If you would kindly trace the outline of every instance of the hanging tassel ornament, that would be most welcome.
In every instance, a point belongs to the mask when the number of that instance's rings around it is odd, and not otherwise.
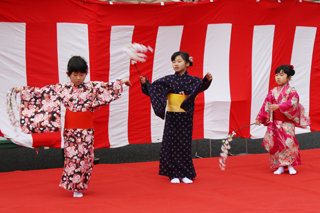
[[[16,136],[17,138],[20,132],[20,123],[19,116],[16,116],[16,114],[19,114],[20,109],[19,105],[17,101],[17,94],[14,90],[14,88],[12,88],[6,95],[7,114],[8,114],[11,125],[14,127],[14,131],[16,134]]]
[[[219,168],[220,166],[221,170],[225,170],[226,166],[226,160],[228,156],[229,151],[227,150],[231,149],[230,143],[233,139],[233,136],[236,135],[236,132],[241,129],[248,127],[255,124],[256,123],[252,123],[252,124],[247,125],[240,128],[234,131],[230,134],[228,135],[226,139],[222,140],[221,152],[220,154],[221,158],[219,158]]]

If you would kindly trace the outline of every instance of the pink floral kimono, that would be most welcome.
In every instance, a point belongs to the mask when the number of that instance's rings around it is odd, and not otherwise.
[[[22,131],[27,134],[30,133],[41,133],[52,132],[61,130],[61,115],[60,111],[61,103],[65,106],[68,111],[76,115],[71,119],[73,123],[78,123],[77,118],[79,114],[91,114],[101,106],[109,104],[112,101],[121,97],[122,89],[121,79],[111,83],[97,82],[85,82],[77,86],[70,82],[51,85],[41,88],[23,87],[21,91],[21,115],[20,119]],[[65,156],[64,165],[64,169],[61,181],[59,186],[67,190],[77,192],[87,189],[90,181],[94,158],[94,130],[91,123],[88,125],[82,124],[81,128],[64,128],[64,152]],[[68,120],[67,115],[65,124],[67,124]]]
[[[280,86],[276,87],[269,92],[257,117],[256,120],[260,122],[268,127],[262,145],[270,154],[270,169],[276,169],[281,166],[297,165],[301,165],[300,150],[299,145],[295,137],[295,127],[300,127],[304,128],[311,124],[311,122],[303,107],[299,102],[299,97],[297,92],[294,87],[290,87],[289,83],[282,87]],[[272,111],[268,108],[272,104],[279,104],[279,110]]]

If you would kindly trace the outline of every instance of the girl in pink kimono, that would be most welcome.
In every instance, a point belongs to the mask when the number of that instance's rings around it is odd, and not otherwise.
[[[275,79],[278,86],[274,88],[269,92],[257,117],[255,124],[258,125],[262,124],[268,127],[262,145],[269,153],[271,169],[278,169],[273,173],[279,175],[284,173],[284,167],[287,166],[290,174],[296,174],[296,171],[293,166],[301,164],[300,151],[299,145],[295,136],[295,127],[300,127],[304,128],[311,124],[311,122],[303,107],[299,102],[299,96],[295,88],[289,85],[289,81],[295,73],[293,66],[287,65],[280,65],[275,72]]]
[[[46,86],[42,88],[35,88],[26,86],[22,87],[15,87],[13,91],[21,93],[21,116],[20,120],[21,124],[21,128],[24,133],[47,133],[61,130],[60,107],[62,103],[66,108],[65,123],[63,135],[64,135],[64,169],[59,186],[69,191],[74,192],[73,197],[83,197],[82,191],[87,189],[91,178],[94,158],[94,133],[92,112],[116,99],[120,98],[123,90],[122,83],[131,86],[130,81],[125,78],[111,83],[94,81],[84,82],[88,69],[87,62],[79,56],[74,56],[69,60],[67,74],[70,78],[70,82]]]

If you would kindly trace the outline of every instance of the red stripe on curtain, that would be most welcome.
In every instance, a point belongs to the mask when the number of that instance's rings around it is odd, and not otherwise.
[[[274,40],[273,47],[272,60],[272,64],[270,73],[269,90],[270,90],[277,86],[277,84],[275,80],[275,71],[278,66],[285,64],[290,64],[291,60],[293,44],[294,42],[295,30],[295,26],[280,26],[276,25],[275,27]]]
[[[239,128],[250,124],[251,106],[251,80],[252,82],[251,72],[252,66],[251,68],[253,30],[253,25],[240,25],[236,24],[232,26],[230,49],[229,76],[230,82],[230,92],[231,100],[229,123],[230,121],[229,128],[230,132],[237,130]],[[250,138],[250,128],[243,128],[237,132],[237,136],[245,138]]]
[[[107,26],[102,24],[95,25],[89,25],[89,41],[90,59],[94,60],[90,61],[90,76],[92,81],[100,81],[109,82],[110,56],[110,42],[111,26]],[[93,113],[94,119],[94,127],[95,131],[94,135],[95,139],[95,148],[110,148],[109,135],[109,105],[102,107],[98,110]]]
[[[312,62],[310,82],[310,104],[309,113],[312,123],[311,127],[311,131],[319,131],[320,129],[320,97],[319,92],[320,72],[320,35],[318,30],[317,32],[314,45],[313,56]]]
[[[200,78],[204,78],[203,69],[203,63],[205,43],[206,33],[207,29],[207,25],[184,25],[180,48],[181,51],[189,52],[187,53],[194,58],[193,66],[188,68],[189,75],[196,76]],[[193,139],[202,139],[204,136],[204,122],[203,124],[204,116],[204,93],[200,93],[197,97],[195,101],[195,107],[193,123]]]
[[[129,97],[128,138],[130,144],[150,143],[152,142],[151,135],[151,105],[149,96],[144,95],[141,90],[140,77],[138,72],[134,66],[130,64],[130,79],[133,85],[129,90]],[[146,46],[149,46],[155,49],[156,40],[158,29],[158,27],[146,27],[138,26],[134,28],[132,42],[140,43]],[[136,64],[142,76],[146,76],[152,83],[152,70],[154,58],[154,53],[149,52],[145,54],[149,57],[147,57],[147,61],[144,63],[138,63]]]
[[[56,23],[26,23],[26,70],[27,82],[28,86],[35,87],[42,87],[51,84],[55,84],[59,82],[58,68],[57,49],[57,38]]]

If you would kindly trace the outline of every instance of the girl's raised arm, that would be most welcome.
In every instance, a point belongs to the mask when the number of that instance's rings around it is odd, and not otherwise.
[[[212,80],[212,76],[211,73],[208,72],[205,76],[208,81],[211,81]]]
[[[129,79],[127,78],[123,78],[122,81],[122,83],[126,85],[127,86],[132,86],[132,85]]]

